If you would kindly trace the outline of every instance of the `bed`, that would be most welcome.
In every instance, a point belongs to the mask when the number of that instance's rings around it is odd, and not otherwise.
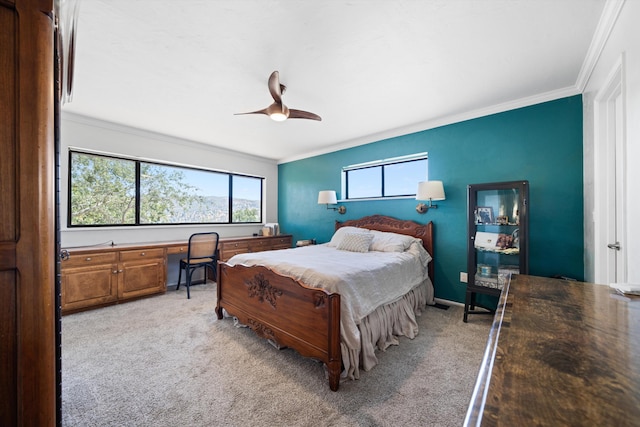
[[[218,263],[216,316],[221,320],[226,315],[251,328],[256,334],[280,346],[292,348],[303,356],[317,359],[326,365],[330,389],[337,392],[341,376],[357,380],[361,369],[367,371],[377,364],[376,351],[398,344],[397,336],[414,337],[418,332],[416,318],[427,304],[433,304],[433,223],[423,224],[379,215],[374,215],[355,220],[336,222],[334,235],[329,243],[298,248],[236,255],[227,261]],[[361,250],[368,245],[371,250]]]

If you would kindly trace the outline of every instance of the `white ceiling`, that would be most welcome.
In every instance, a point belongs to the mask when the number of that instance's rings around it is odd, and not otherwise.
[[[278,160],[289,160],[426,128],[489,111],[581,93],[581,81],[588,72],[590,49],[606,0],[320,0],[81,0],[78,23],[73,100],[62,108],[69,112]],[[287,87],[283,100],[287,106],[320,114],[322,122],[294,119],[276,123],[264,115],[233,115],[261,109],[272,103],[266,82],[274,69]]]

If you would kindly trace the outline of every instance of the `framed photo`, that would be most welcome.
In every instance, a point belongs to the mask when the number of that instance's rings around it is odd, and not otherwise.
[[[494,218],[493,211],[492,207],[477,207],[476,212],[476,224],[494,224]]]

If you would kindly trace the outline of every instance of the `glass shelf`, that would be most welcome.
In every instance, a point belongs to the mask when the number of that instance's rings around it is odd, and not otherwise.
[[[520,252],[519,248],[507,248],[503,249],[497,248],[475,248],[476,251],[481,252],[486,252],[502,254],[507,255],[519,255]]]

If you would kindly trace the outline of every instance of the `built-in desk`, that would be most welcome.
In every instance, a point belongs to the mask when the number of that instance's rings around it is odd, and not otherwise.
[[[607,286],[522,275],[516,275],[502,293],[464,426],[640,426],[640,298],[621,296]]]
[[[188,241],[166,241],[157,242],[92,246],[63,249],[61,259],[61,305],[63,314],[99,307],[137,298],[165,292],[167,276],[167,259],[169,255],[182,254],[186,257],[188,250]],[[254,236],[221,238],[218,246],[219,258],[222,262],[238,253],[253,252],[288,248],[292,248],[292,235],[279,235],[277,236]]]

